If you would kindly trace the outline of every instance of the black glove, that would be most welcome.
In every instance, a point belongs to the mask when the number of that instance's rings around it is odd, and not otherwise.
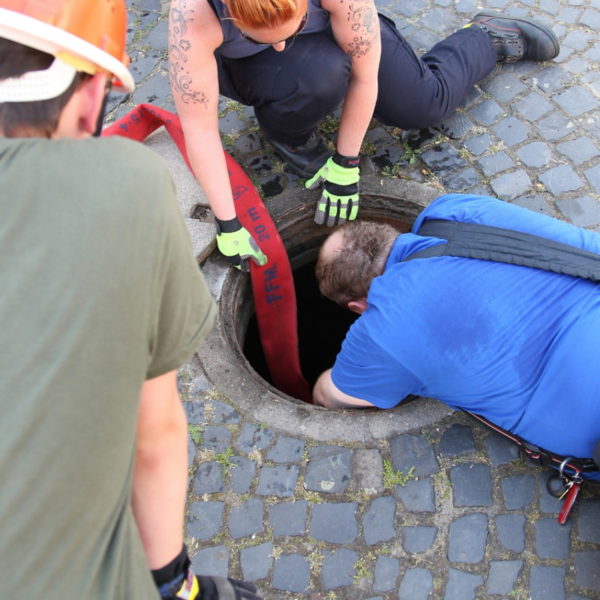
[[[167,565],[161,569],[153,570],[152,574],[162,600],[263,600],[256,593],[256,587],[251,584],[221,577],[197,576],[190,570],[190,562],[185,544],[180,554]]]
[[[200,591],[198,598],[200,600],[261,600],[260,596],[256,594],[256,587],[248,583],[232,579],[228,579],[220,577],[198,576]]]

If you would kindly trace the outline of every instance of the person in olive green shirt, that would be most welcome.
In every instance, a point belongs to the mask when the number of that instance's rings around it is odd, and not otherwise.
[[[82,44],[63,33],[9,0],[0,0],[0,259],[2,341],[0,349],[0,583],[3,598],[114,600],[256,598],[253,587],[226,579],[193,576],[183,541],[184,511],[187,483],[187,422],[176,388],[176,369],[189,359],[211,327],[217,310],[200,271],[176,203],[173,184],[164,163],[144,146],[119,138],[92,138],[100,119],[110,73],[119,76],[121,85],[131,91],[133,83],[127,71],[109,62],[81,73]],[[125,10],[124,1],[108,3],[50,0],[42,5],[57,10]],[[19,28],[50,35],[42,48],[55,51],[62,59],[27,45],[17,33]],[[63,61],[66,50],[78,56],[77,67]],[[119,34],[123,51],[126,25],[123,19]]]

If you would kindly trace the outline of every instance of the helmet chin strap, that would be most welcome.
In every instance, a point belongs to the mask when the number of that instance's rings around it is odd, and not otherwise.
[[[0,82],[0,102],[5,103],[10,102],[17,103],[47,100],[58,97],[67,90],[73,81],[77,72],[77,70],[56,58],[47,69],[28,72],[20,76],[5,79]]]
[[[104,96],[104,97],[98,116],[95,130],[92,137],[100,137],[103,127],[109,93],[111,88],[110,83]]]

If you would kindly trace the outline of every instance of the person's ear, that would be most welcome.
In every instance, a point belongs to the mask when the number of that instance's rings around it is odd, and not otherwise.
[[[367,299],[365,297],[350,301],[347,304],[348,309],[358,314],[361,314],[368,308]]]
[[[99,115],[102,109],[106,93],[106,74],[99,73],[82,82],[78,91],[81,95],[81,107],[79,121],[79,126],[82,133],[91,135],[95,133],[97,128]]]

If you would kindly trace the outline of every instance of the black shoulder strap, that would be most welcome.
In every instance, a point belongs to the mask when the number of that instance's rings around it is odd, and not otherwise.
[[[430,236],[448,240],[447,244],[438,244],[408,256],[404,261],[435,256],[453,256],[478,259],[525,266],[600,282],[600,255],[538,236],[491,226],[442,220],[428,220],[419,228],[418,235]]]

